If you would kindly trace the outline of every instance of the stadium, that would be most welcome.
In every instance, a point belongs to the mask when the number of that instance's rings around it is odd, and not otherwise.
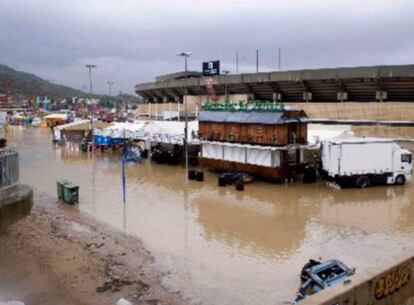
[[[400,65],[396,66],[379,66],[314,69],[274,72],[251,73],[220,75],[206,77],[200,72],[191,71],[175,73],[156,77],[155,82],[137,84],[134,91],[148,103],[183,102],[183,95],[200,96],[225,96],[226,94],[234,96],[238,95],[245,96],[249,99],[290,102],[313,102],[318,103],[347,102],[414,102],[414,65]]]

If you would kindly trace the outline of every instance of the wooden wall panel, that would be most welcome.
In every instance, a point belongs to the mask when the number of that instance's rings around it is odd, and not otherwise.
[[[289,137],[288,132],[289,128],[289,124],[268,125],[256,124],[238,124],[216,123],[203,122],[199,124],[199,134],[201,139],[216,141],[231,141],[239,143],[265,145],[274,145],[278,146],[287,145],[289,142]],[[307,123],[300,123],[297,128],[297,141],[300,143],[306,143],[307,139]]]
[[[298,143],[305,144],[307,143],[307,123],[301,123],[300,125],[299,123],[299,128]]]
[[[224,124],[225,126],[225,138],[227,141],[234,142],[241,142],[241,124]]]

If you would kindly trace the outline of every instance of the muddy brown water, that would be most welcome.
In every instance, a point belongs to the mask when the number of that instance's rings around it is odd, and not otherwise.
[[[401,187],[375,187],[363,190],[353,189],[341,190],[328,186],[322,181],[309,185],[299,181],[292,184],[274,184],[257,181],[246,186],[244,192],[238,192],[232,187],[218,188],[216,174],[205,172],[205,182],[186,181],[183,168],[179,166],[153,165],[146,161],[140,164],[128,164],[126,169],[127,181],[127,203],[122,204],[120,155],[116,153],[85,155],[63,148],[55,148],[51,143],[52,137],[48,130],[15,129],[8,134],[9,141],[17,143],[20,150],[21,180],[39,190],[56,197],[56,180],[69,179],[80,186],[80,204],[75,208],[127,233],[139,237],[155,257],[154,269],[164,273],[163,283],[170,289],[179,291],[194,304],[277,304],[293,301],[299,282],[299,271],[308,258],[339,259],[363,272],[368,268],[380,267],[394,255],[408,250],[414,243],[414,193],[412,185]]]

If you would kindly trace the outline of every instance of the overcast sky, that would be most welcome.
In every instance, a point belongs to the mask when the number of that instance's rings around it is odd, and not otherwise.
[[[171,0],[0,0],[0,62],[17,69],[33,73],[51,81],[87,90],[88,76],[85,64],[95,64],[99,67],[93,72],[95,92],[108,93],[107,81],[114,81],[113,91],[133,93],[135,84],[152,81],[156,75],[164,74],[183,70],[183,59],[175,55],[179,51],[193,51],[188,65],[191,70],[201,70],[201,61],[221,59],[222,68],[235,72],[235,52],[239,52],[239,73],[255,72],[255,50],[260,49],[260,71],[277,70],[277,47],[282,46],[282,70],[310,68],[367,65],[414,64],[414,0],[292,0],[288,1],[270,0],[211,0],[207,1]]]

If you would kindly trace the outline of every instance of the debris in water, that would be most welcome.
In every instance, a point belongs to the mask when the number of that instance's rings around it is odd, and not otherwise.
[[[339,282],[349,280],[348,277],[353,275],[355,272],[355,268],[350,268],[340,261],[336,260],[329,260],[325,262],[316,261],[311,259],[308,263],[306,263],[302,269],[300,276],[301,284],[295,301],[299,301],[303,299],[308,295],[314,294]]]
[[[127,300],[123,298],[121,298],[117,303],[116,305],[132,305],[132,303]]]

